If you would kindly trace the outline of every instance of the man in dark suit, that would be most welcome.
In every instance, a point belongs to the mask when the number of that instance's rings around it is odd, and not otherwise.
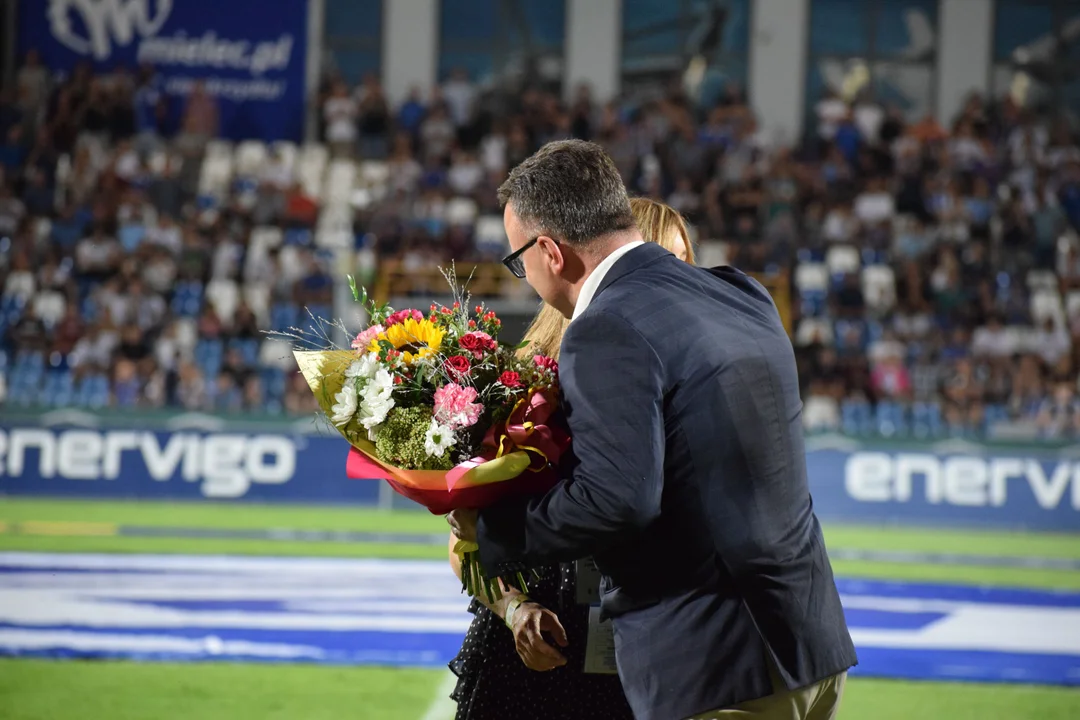
[[[836,716],[847,670],[857,662],[807,485],[797,373],[792,348],[770,296],[758,282],[729,267],[707,270],[685,264],[655,244],[642,244],[619,173],[600,147],[577,140],[550,143],[515,169],[499,191],[512,252],[505,264],[571,321],[561,347],[560,381],[574,449],[563,480],[545,496],[506,502],[477,513],[457,511],[449,519],[457,534],[479,542],[481,563],[490,576],[507,576],[530,567],[593,556],[601,574],[602,614],[613,619],[618,672],[635,715],[642,720],[748,717],[819,720]]]

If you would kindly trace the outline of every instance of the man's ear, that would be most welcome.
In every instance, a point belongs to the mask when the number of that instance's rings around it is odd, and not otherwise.
[[[544,259],[554,274],[560,274],[565,266],[566,260],[563,255],[562,246],[550,237],[541,235],[537,239],[537,245],[538,249],[543,255]]]

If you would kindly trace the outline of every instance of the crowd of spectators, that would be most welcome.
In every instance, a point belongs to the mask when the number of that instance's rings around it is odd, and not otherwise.
[[[633,193],[663,198],[693,222],[704,262],[726,262],[791,283],[793,331],[809,429],[905,436],[981,436],[1003,426],[1051,437],[1080,437],[1077,373],[1080,354],[1080,154],[1074,129],[1062,117],[1036,114],[1009,97],[994,101],[973,96],[949,128],[869,100],[825,97],[816,105],[805,143],[780,147],[762,132],[739,87],[732,85],[717,106],[701,111],[677,89],[646,102],[599,104],[581,87],[569,103],[536,89],[510,95],[482,92],[461,72],[393,107],[373,75],[352,88],[339,77],[327,77],[319,93],[320,147],[215,143],[218,115],[214,99],[198,89],[187,99],[166,98],[149,69],[95,76],[85,67],[57,83],[30,56],[14,88],[0,96],[0,387],[7,404],[173,407],[207,411],[309,412],[314,404],[281,344],[261,331],[303,325],[303,307],[329,316],[334,284],[328,249],[344,241],[362,257],[417,268],[443,263],[497,260],[505,240],[483,220],[499,216],[494,191],[510,169],[546,141],[577,136],[605,146]]]

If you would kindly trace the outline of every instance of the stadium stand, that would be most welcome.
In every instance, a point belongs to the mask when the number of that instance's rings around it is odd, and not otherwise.
[[[683,212],[696,227],[699,255],[708,264],[728,262],[755,273],[773,288],[791,329],[802,374],[807,429],[893,437],[1080,436],[1077,370],[1080,352],[1080,153],[1069,125],[1054,118],[1037,118],[1011,101],[971,98],[949,129],[928,118],[910,124],[896,111],[863,99],[838,111],[835,98],[823,101],[810,136],[799,148],[769,147],[737,87],[701,118],[677,92],[642,104],[597,106],[584,88],[570,104],[536,90],[493,104],[459,74],[425,100],[417,91],[395,112],[373,76],[351,91],[339,78],[326,78],[320,93],[322,144],[228,142],[217,139],[214,99],[198,92],[187,103],[178,127],[167,125],[166,98],[148,67],[96,77],[85,68],[52,84],[48,92],[0,96],[0,402],[17,407],[172,407],[214,412],[307,413],[314,401],[293,368],[286,343],[263,333],[306,326],[313,316],[331,315],[339,253],[351,256],[361,280],[385,295],[428,292],[439,264],[496,263],[506,248],[495,190],[507,171],[548,140],[575,136],[603,143],[634,193],[660,197]],[[478,293],[520,298],[521,285],[481,269]]]

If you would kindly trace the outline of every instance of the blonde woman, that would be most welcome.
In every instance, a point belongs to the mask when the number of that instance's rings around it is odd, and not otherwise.
[[[577,576],[574,564],[540,568],[540,578],[530,583],[528,596],[513,588],[507,588],[501,600],[491,603],[476,598],[469,609],[475,616],[459,654],[449,665],[459,680],[452,697],[458,702],[456,720],[491,720],[512,717],[516,720],[585,720],[631,720],[633,716],[616,675],[586,674],[583,669],[588,623],[588,606],[577,603]],[[691,264],[694,256],[686,224],[678,212],[664,204],[637,197],[630,204],[644,240],[657,243]],[[561,340],[569,322],[554,308],[544,304],[524,336],[531,343],[521,351],[526,356],[541,354],[558,359]],[[450,561],[456,575],[462,575],[456,556],[450,551]],[[451,534],[451,550],[457,540]]]

